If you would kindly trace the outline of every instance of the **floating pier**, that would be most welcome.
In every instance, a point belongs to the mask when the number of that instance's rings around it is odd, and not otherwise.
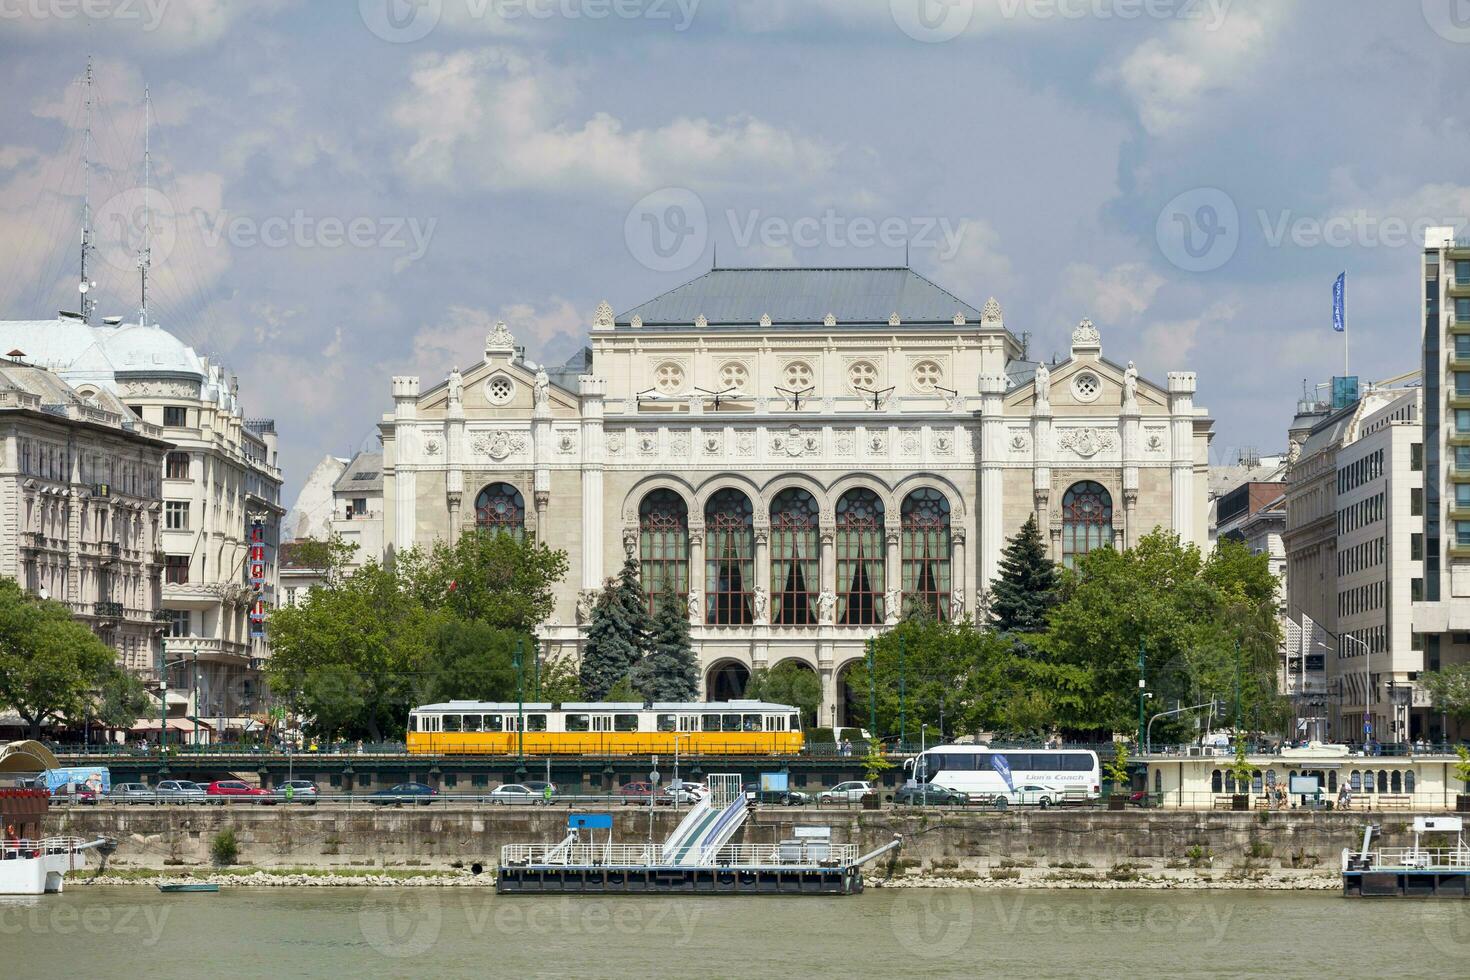
[[[862,891],[862,865],[901,845],[899,839],[860,857],[854,844],[832,844],[828,827],[795,828],[795,839],[765,844],[731,844],[750,812],[738,775],[711,775],[709,794],[697,803],[664,842],[652,844],[621,844],[612,842],[610,814],[582,814],[569,816],[569,832],[562,841],[551,844],[512,844],[503,846],[496,887],[501,894],[638,894],[663,893],[722,894],[847,895]],[[605,841],[595,840],[597,830],[607,830]]]
[[[1356,852],[1344,848],[1342,871],[1344,896],[1355,898],[1393,897],[1422,898],[1470,898],[1470,849],[1462,837],[1463,819],[1458,817],[1417,817],[1414,822],[1415,841],[1413,847],[1372,849],[1372,843],[1379,829],[1376,825],[1365,826],[1362,847]],[[1420,846],[1421,835],[1426,833],[1454,833],[1456,843],[1451,847],[1427,848]]]

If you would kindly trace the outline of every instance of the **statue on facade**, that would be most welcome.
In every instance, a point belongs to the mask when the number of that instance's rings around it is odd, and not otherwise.
[[[756,586],[753,593],[754,617],[755,624],[766,624],[768,620],[769,596],[768,590],[763,586]]]
[[[460,407],[462,403],[463,385],[462,376],[457,366],[453,366],[448,377],[448,404],[451,409]]]
[[[1049,408],[1049,396],[1050,374],[1046,364],[1042,362],[1037,365],[1034,379],[1035,391],[1035,403],[1038,408]]]
[[[965,616],[965,606],[966,592],[963,588],[952,591],[950,598],[950,622],[962,622]]]
[[[576,619],[579,624],[586,624],[590,622],[598,594],[596,589],[583,589],[578,592],[576,603]]]
[[[1135,408],[1138,379],[1138,372],[1134,363],[1131,359],[1124,373],[1123,386],[1123,404],[1125,408]]]
[[[830,625],[834,623],[835,617],[836,596],[833,592],[824,590],[818,595],[818,616],[819,624]]]
[[[623,535],[623,546],[626,557],[632,559],[636,557],[638,549],[639,539],[639,530],[635,527],[624,528]]]
[[[534,380],[534,403],[537,408],[545,408],[549,403],[549,377],[544,368],[538,368]]]
[[[885,625],[895,625],[899,620],[902,601],[901,591],[897,589],[889,589],[885,595]]]
[[[687,598],[688,614],[691,621],[696,623],[700,621],[701,592],[696,589],[690,589]]]

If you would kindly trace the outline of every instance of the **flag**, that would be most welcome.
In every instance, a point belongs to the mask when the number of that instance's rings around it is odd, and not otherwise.
[[[1336,278],[1333,289],[1333,331],[1342,333],[1345,329],[1345,271]]]
[[[1006,756],[999,754],[991,755],[991,763],[992,769],[1000,775],[1009,790],[1014,790],[1011,773]]]

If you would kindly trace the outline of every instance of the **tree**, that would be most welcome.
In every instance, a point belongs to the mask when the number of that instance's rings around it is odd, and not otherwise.
[[[514,658],[518,643],[521,649],[523,677],[522,696],[531,699],[531,664],[537,650],[535,638],[515,630],[497,628],[478,621],[468,621],[445,615],[436,625],[433,643],[424,671],[428,681],[428,700],[436,702],[457,699],[492,701],[511,701],[517,698]]]
[[[632,669],[631,677],[633,685],[647,701],[688,702],[697,700],[699,674],[696,658],[693,650],[687,613],[670,586],[664,593],[654,618],[648,651]]]
[[[571,657],[556,656],[544,658],[540,666],[540,695],[539,700],[554,703],[578,702],[585,699],[576,663]]]
[[[105,674],[98,687],[90,716],[110,729],[129,729],[154,706],[141,679],[115,666]]]
[[[415,548],[398,557],[397,569],[409,594],[425,609],[445,608],[461,619],[482,622],[495,627],[528,631],[547,617],[554,607],[554,585],[565,576],[568,566],[566,553],[506,532],[471,530],[462,533],[452,545],[440,538],[427,553]]]
[[[616,579],[610,579],[599,594],[589,622],[587,637],[584,643],[580,673],[581,683],[585,696],[592,700],[603,700],[611,688],[621,679],[627,677],[649,649],[652,626],[639,580],[637,561],[629,556]]]
[[[28,727],[31,737],[39,738],[45,725],[65,718],[81,720],[98,687],[111,679],[117,670],[114,652],[83,625],[72,619],[68,608],[59,602],[39,599],[26,593],[13,579],[0,579],[0,705],[16,712]]]
[[[795,661],[785,661],[772,668],[762,668],[754,671],[748,681],[745,692],[747,698],[780,704],[792,705],[800,710],[804,727],[810,729],[816,726],[817,714],[821,699],[821,684],[816,672]]]
[[[1037,633],[1045,630],[1047,613],[1057,600],[1060,586],[1060,577],[1057,567],[1047,556],[1045,545],[1034,515],[1031,515],[1003,550],[999,576],[994,581],[991,591],[991,623],[997,631],[1009,633]]]
[[[1430,696],[1434,709],[1461,721],[1470,721],[1470,663],[1447,666],[1438,671],[1421,674],[1420,681]]]
[[[334,531],[325,539],[299,538],[290,543],[292,563],[298,567],[324,570],[327,582],[334,582],[341,578],[348,564],[358,550],[358,544],[346,541],[339,533]]]

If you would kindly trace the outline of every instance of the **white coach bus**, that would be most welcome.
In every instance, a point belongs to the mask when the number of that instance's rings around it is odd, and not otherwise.
[[[1057,788],[1069,796],[1095,799],[1100,796],[1101,777],[1098,756],[1094,751],[1078,749],[1008,749],[979,745],[942,745],[929,749],[903,764],[911,784],[929,783],[972,794],[1006,794],[1009,788],[1002,772],[1009,770],[1010,786],[1037,783]]]

